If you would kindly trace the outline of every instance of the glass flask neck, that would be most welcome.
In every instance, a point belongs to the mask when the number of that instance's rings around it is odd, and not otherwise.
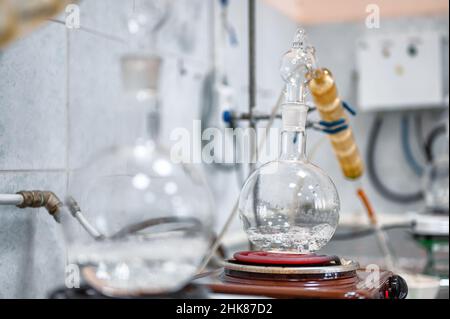
[[[146,124],[146,136],[143,136],[150,140],[154,141],[156,144],[159,140],[159,134],[161,126],[160,122],[161,120],[161,115],[159,111],[158,103],[156,101],[156,105],[147,113]]]
[[[151,106],[147,108],[145,116],[145,125],[143,135],[144,133],[143,139],[150,140],[156,143],[160,142],[159,141],[160,131],[160,115],[159,104],[156,98],[151,102]]]
[[[130,135],[140,140],[144,139],[156,142],[159,137],[160,118],[158,97],[161,67],[163,62],[160,56],[148,54],[137,53],[123,56],[121,60],[122,79],[122,83],[126,99],[127,115],[125,115],[125,119],[131,118],[127,123]]]
[[[286,160],[307,161],[306,152],[306,133],[303,131],[290,131],[284,130],[281,135],[281,150],[279,160]]]
[[[159,104],[155,97],[154,101],[148,100],[148,101],[136,103],[133,99],[127,105],[128,107],[117,114],[116,120],[117,126],[120,131],[120,137],[117,141],[119,144],[132,145],[137,141],[148,141],[157,144],[160,142],[160,111]]]

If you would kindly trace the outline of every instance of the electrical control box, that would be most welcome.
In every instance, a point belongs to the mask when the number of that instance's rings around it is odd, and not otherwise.
[[[358,89],[358,103],[362,111],[394,110],[435,108],[444,106],[443,37],[440,32],[426,31],[428,32],[379,35],[370,35],[358,40],[356,48],[357,65],[359,78]]]

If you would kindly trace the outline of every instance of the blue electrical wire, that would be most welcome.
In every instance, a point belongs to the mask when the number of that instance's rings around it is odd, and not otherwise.
[[[323,132],[327,134],[332,135],[337,134],[348,129],[349,127],[348,125],[344,125],[339,127],[331,129],[326,128],[322,129],[322,133]]]
[[[337,126],[338,126],[342,125],[346,123],[346,120],[344,119],[338,119],[340,120],[330,122],[326,121],[319,121],[319,124],[325,127],[330,128]]]
[[[236,30],[235,29],[229,22],[230,21],[226,21],[225,26],[229,39],[230,43],[232,47],[236,47],[239,45],[239,41]],[[229,7],[230,1],[231,0],[219,0],[221,7],[222,5],[223,10],[225,10]]]
[[[422,165],[418,163],[414,156],[413,152],[411,148],[409,136],[410,136],[410,123],[408,115],[403,115],[401,122],[401,139],[403,152],[406,160],[411,169],[414,171],[417,176],[422,176],[424,172],[424,169]]]
[[[353,116],[356,116],[357,114],[356,110],[352,107],[351,108],[350,104],[344,101],[343,100],[342,104],[345,109]]]
[[[337,134],[348,129],[349,127],[345,118],[343,118],[338,120],[329,122],[327,121],[318,121],[319,127],[315,126],[312,126],[315,128],[327,134],[332,135]],[[348,112],[353,116],[356,116],[357,114],[356,110],[347,103],[348,102],[343,101],[342,104],[344,108]]]

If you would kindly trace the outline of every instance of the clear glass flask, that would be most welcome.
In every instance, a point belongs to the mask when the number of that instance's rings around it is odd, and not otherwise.
[[[246,182],[240,196],[239,210],[242,223],[250,241],[259,249],[267,251],[283,251],[299,253],[310,253],[321,249],[332,237],[338,224],[340,204],[338,194],[332,181],[321,169],[307,161],[305,150],[306,144],[306,136],[304,131],[294,130],[283,130],[281,137],[282,143],[280,156],[278,160],[265,164],[254,172]]]
[[[312,67],[313,57],[313,51],[305,45],[306,41],[303,31],[296,35],[292,49],[284,57],[281,70],[283,79],[287,82],[286,101],[282,109],[283,129],[281,136],[281,151],[278,159],[264,165],[252,173],[244,185],[240,195],[239,208],[241,221],[250,241],[260,250],[298,253],[303,254],[311,253],[319,250],[331,239],[337,227],[339,219],[340,202],[336,188],[332,181],[325,172],[307,160],[306,151],[306,138],[305,127],[308,108],[305,103],[306,89],[305,76],[308,68]]]

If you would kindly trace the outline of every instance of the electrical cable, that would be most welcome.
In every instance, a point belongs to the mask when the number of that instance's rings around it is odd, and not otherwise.
[[[375,164],[375,160],[376,146],[383,123],[383,118],[379,115],[377,115],[370,132],[369,137],[367,155],[367,166],[369,178],[371,179],[373,185],[382,196],[391,201],[401,203],[408,203],[417,202],[425,199],[422,191],[415,192],[417,193],[405,194],[399,193],[391,190],[386,186],[385,186],[377,172]]]
[[[205,129],[209,127],[214,112],[213,109],[217,104],[214,95],[215,90],[214,86],[216,74],[213,70],[205,77],[203,86],[202,91],[203,101],[201,109],[201,130],[203,133]],[[228,164],[220,163],[213,161],[211,165],[216,169],[227,172],[233,172],[237,170],[237,165],[233,164]],[[202,139],[202,147],[208,143]]]
[[[414,129],[416,142],[420,147],[421,154],[422,158],[426,159],[426,156],[424,148],[425,140],[424,142],[423,126],[421,113],[415,113],[414,118]]]
[[[396,266],[397,264],[394,252],[387,235],[385,231],[381,227],[378,221],[377,215],[369,199],[361,184],[357,189],[357,195],[364,207],[369,218],[371,226],[377,241],[378,245],[380,249],[383,254],[386,265],[388,269],[393,271],[397,268]]]
[[[433,146],[439,136],[444,135],[447,133],[447,126],[444,124],[433,129],[426,139],[424,147],[425,148],[426,158],[428,162],[429,163],[433,163],[434,159],[433,150]]]
[[[204,132],[204,130],[213,126],[212,122],[214,121],[215,112],[218,107],[219,100],[217,88],[219,84],[228,85],[227,77],[221,69],[219,62],[223,62],[217,57],[215,52],[224,48],[216,47],[225,45],[221,41],[217,40],[213,31],[212,35],[213,51],[211,59],[213,60],[212,70],[206,75],[203,81],[202,92],[202,104],[200,110],[201,128],[201,132]],[[221,163],[214,160],[211,164],[214,169],[225,172],[235,172],[239,175],[241,168],[235,163]],[[222,28],[226,21],[226,10],[229,4],[229,0],[220,0],[219,2],[222,8]],[[208,141],[201,140],[202,147],[206,145]],[[235,150],[237,150],[235,141],[233,144]],[[213,19],[212,23],[215,27],[215,22]]]
[[[339,241],[343,241],[361,238],[373,235],[376,231],[372,228],[365,228],[363,229],[346,233],[338,233],[333,236],[333,240]],[[401,229],[411,229],[414,225],[411,223],[399,224],[386,225],[381,227],[381,230],[385,231]]]
[[[358,187],[357,190],[357,195],[364,207],[371,224],[374,226],[378,226],[378,221],[377,216],[369,199],[362,187]]]
[[[308,160],[311,162],[313,162],[317,154],[320,149],[328,140],[327,136],[322,136],[317,142],[313,144],[308,153]]]
[[[401,137],[403,153],[404,153],[406,161],[410,167],[415,173],[419,177],[423,175],[424,169],[422,165],[418,163],[414,156],[413,152],[411,148],[410,139],[410,121],[408,115],[404,114],[401,120]]]

